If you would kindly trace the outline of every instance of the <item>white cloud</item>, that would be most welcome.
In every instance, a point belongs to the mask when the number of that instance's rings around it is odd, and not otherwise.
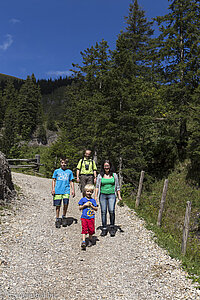
[[[6,40],[2,43],[4,44],[0,44],[0,50],[4,50],[5,51],[12,45],[13,41],[12,35],[8,34],[6,36]]]
[[[19,19],[13,18],[8,21],[13,24],[20,23],[21,21]]]
[[[46,75],[51,76],[69,76],[73,73],[70,71],[48,71],[46,74]]]

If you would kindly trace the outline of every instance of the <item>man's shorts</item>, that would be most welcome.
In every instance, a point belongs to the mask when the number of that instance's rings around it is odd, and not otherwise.
[[[94,218],[90,219],[87,219],[81,218],[82,228],[82,234],[86,234],[93,235],[95,232],[95,220]]]
[[[69,196],[71,195],[67,194],[57,194],[55,195],[54,196],[53,201],[53,205],[56,206],[61,206],[61,203],[63,199],[63,204],[65,205],[69,203]]]
[[[80,177],[80,188],[82,193],[84,192],[84,188],[86,184],[94,184],[94,176],[92,175],[87,175],[81,174]]]

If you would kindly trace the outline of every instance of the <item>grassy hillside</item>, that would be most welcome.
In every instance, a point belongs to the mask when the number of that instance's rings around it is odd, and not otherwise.
[[[2,81],[6,81],[10,79],[13,80],[17,80],[21,81],[22,79],[12,76],[0,73],[0,83]]]
[[[190,185],[188,183],[186,179],[187,169],[187,165],[180,165],[168,178],[168,188],[165,209],[163,215],[161,228],[156,225],[163,188],[164,180],[154,183],[151,188],[151,191],[145,191],[145,183],[144,183],[140,206],[135,212],[146,221],[147,228],[154,232],[156,242],[162,247],[168,250],[169,254],[173,257],[180,259],[184,268],[186,268],[192,278],[200,283],[200,189],[197,189]],[[190,231],[187,246],[186,256],[181,255],[181,247],[186,206],[187,201],[191,201],[192,207],[190,222]],[[124,187],[123,192],[123,201],[131,208],[135,208],[135,193],[130,196],[130,187]]]

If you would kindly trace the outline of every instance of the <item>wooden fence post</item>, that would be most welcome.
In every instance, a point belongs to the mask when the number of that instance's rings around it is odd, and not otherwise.
[[[161,200],[159,213],[158,215],[157,226],[161,226],[162,215],[164,210],[164,206],[165,204],[167,191],[168,185],[168,179],[165,179],[163,190],[162,196]]]
[[[191,210],[191,202],[189,201],[187,201],[187,203],[185,217],[184,225],[183,230],[183,236],[181,250],[183,255],[187,254],[186,253],[186,248],[187,242],[189,231],[189,225]]]
[[[40,155],[36,154],[35,157],[37,165],[36,167],[36,171],[39,172],[40,162]]]
[[[138,190],[136,199],[135,208],[138,208],[140,201],[140,199],[142,191],[142,184],[143,186],[144,173],[146,172],[142,171],[141,170],[141,174],[140,177]]]

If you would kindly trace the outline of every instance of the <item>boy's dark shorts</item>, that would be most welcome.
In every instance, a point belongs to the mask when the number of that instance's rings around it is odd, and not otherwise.
[[[63,204],[66,205],[69,203],[69,196],[71,195],[67,194],[58,194],[54,195],[53,201],[53,205],[56,206],[61,206],[62,201],[63,199]]]

